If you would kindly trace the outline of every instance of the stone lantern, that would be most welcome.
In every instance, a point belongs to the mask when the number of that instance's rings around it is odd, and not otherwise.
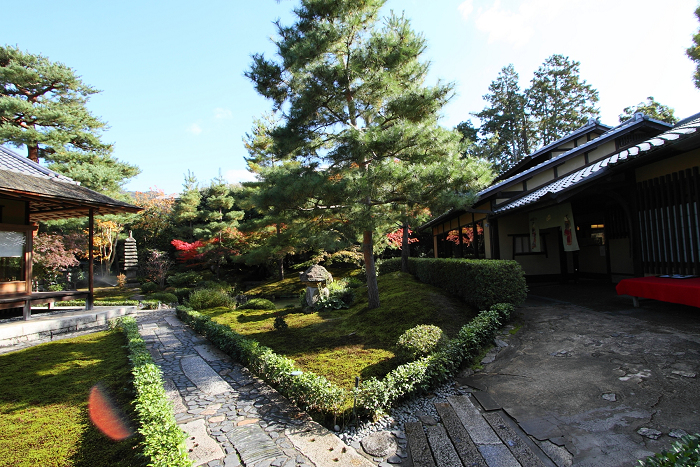
[[[315,265],[300,274],[300,281],[307,286],[306,291],[306,303],[309,307],[313,307],[318,301],[321,296],[327,297],[330,293],[326,287],[327,284],[333,281],[332,275],[323,267],[319,265]]]

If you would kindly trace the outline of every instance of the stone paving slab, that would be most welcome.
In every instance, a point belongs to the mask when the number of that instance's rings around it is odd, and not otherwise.
[[[179,425],[187,435],[186,442],[186,447],[190,453],[190,457],[196,459],[195,465],[202,465],[224,456],[224,452],[220,446],[207,432],[206,425],[204,420],[199,419],[191,422]]]
[[[476,445],[499,444],[503,444],[494,431],[484,419],[481,414],[471,401],[468,396],[449,396],[448,401],[464,425],[468,427],[470,436]]]
[[[169,326],[174,327],[182,327],[184,324],[177,317],[171,316],[166,316],[164,319]]]
[[[222,378],[199,356],[187,356],[181,358],[180,363],[185,374],[200,390],[209,395],[214,395],[232,391],[230,385]]]
[[[474,444],[466,429],[457,416],[454,410],[450,404],[445,403],[443,404],[434,404],[437,410],[448,434],[463,464],[472,467],[488,467]]]
[[[546,467],[544,463],[540,460],[515,432],[508,426],[499,413],[493,412],[484,413],[484,417],[521,465],[524,467]]]
[[[459,466],[461,463],[460,459],[456,451],[446,433],[444,426],[440,425],[426,427],[428,441],[433,453],[435,459],[438,466]]]
[[[303,425],[287,429],[286,434],[295,447],[306,455],[315,466],[322,467],[328,466],[351,467],[373,467],[377,465],[371,462],[367,459],[359,454],[351,447],[345,445],[340,439],[316,422],[310,421],[306,421]]]
[[[206,344],[193,346],[195,350],[205,361],[210,362],[221,360],[227,360],[229,357],[223,352],[217,348],[212,345]]]
[[[258,424],[251,424],[238,427],[230,431],[227,436],[235,448],[244,464],[246,466],[255,464],[262,461],[268,460],[272,461],[285,455],[283,451],[279,448],[264,430]]]
[[[435,467],[436,465],[433,459],[426,435],[420,422],[408,422],[404,425],[412,460],[414,465],[424,467]]]
[[[487,444],[478,446],[479,450],[489,467],[521,467],[521,465],[515,458],[505,445],[501,444]]]
[[[174,413],[177,414],[183,413],[187,411],[187,407],[183,403],[182,398],[174,383],[172,379],[164,379],[164,388],[167,396],[170,401],[173,405]]]

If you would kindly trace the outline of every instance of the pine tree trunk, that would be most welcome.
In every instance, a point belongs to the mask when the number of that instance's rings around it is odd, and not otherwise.
[[[28,159],[32,160],[34,162],[38,163],[39,155],[38,157],[39,151],[38,144],[33,144],[31,145],[27,145],[28,155]]]
[[[409,227],[408,222],[404,222],[402,228],[403,230],[401,252],[402,250],[401,259],[401,271],[408,274],[408,265],[410,253],[409,234]]]
[[[278,279],[279,281],[283,281],[284,279],[284,266],[283,261],[284,263],[284,258],[279,258],[278,261]]]
[[[374,309],[380,306],[379,294],[378,289],[376,272],[373,254],[373,246],[372,231],[363,231],[363,251],[367,282],[368,290],[368,305],[369,309]]]

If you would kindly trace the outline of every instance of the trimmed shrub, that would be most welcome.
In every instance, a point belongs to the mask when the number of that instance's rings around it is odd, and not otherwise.
[[[205,280],[200,273],[193,271],[186,271],[188,272],[177,273],[172,275],[167,278],[167,283],[171,286],[176,288],[189,287],[194,287],[198,285]]]
[[[403,360],[408,361],[412,361],[426,356],[441,347],[447,342],[447,338],[439,327],[432,325],[419,325],[407,330],[401,335],[397,342],[397,356]]]
[[[683,436],[679,441],[674,442],[669,450],[662,450],[662,452],[646,458],[645,460],[639,460],[637,465],[641,467],[675,467],[696,466],[700,465],[700,434]]]
[[[339,279],[328,284],[329,296],[321,296],[314,307],[314,311],[323,311],[330,310],[347,309],[354,303],[355,297],[355,293],[354,289],[349,287],[347,279]]]
[[[178,299],[176,295],[171,293],[165,292],[156,292],[151,294],[147,297],[147,301],[148,300],[158,301],[165,304],[169,304],[178,303]]]
[[[218,307],[234,307],[234,299],[224,292],[216,289],[200,289],[192,292],[190,295],[188,302],[190,307],[194,309],[201,310]]]
[[[177,297],[178,301],[178,303],[182,304],[187,300],[188,300],[192,291],[192,289],[188,288],[176,288],[173,292],[173,294]]]
[[[266,310],[272,310],[276,309],[276,305],[271,301],[267,299],[259,298],[253,298],[249,300],[244,304],[239,306],[238,305],[238,309],[243,309]]]
[[[521,266],[514,260],[486,260],[439,258],[409,258],[409,272],[421,281],[441,288],[451,294],[458,296],[470,305],[478,309],[487,309],[498,303],[510,303],[517,306],[525,300],[527,295],[527,287]],[[400,271],[400,258],[391,258],[382,263],[382,273]]]
[[[274,325],[274,329],[281,331],[288,329],[288,325],[285,320],[283,316],[279,316],[275,318]]]
[[[117,320],[117,326],[121,328],[127,337],[130,363],[132,367],[133,382],[136,393],[134,404],[139,426],[138,431],[144,438],[142,444],[144,454],[149,461],[148,465],[155,467],[188,467],[192,466],[185,444],[185,434],[178,426],[174,418],[172,405],[168,399],[164,390],[161,370],[155,365],[138,330],[137,322],[131,317],[125,317]]]
[[[141,289],[142,293],[147,294],[155,292],[159,290],[159,285],[153,282],[146,282],[141,285]]]

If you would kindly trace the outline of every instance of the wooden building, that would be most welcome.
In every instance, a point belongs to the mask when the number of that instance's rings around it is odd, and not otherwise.
[[[86,297],[86,309],[91,309],[93,301],[93,266],[92,249],[90,249],[88,284],[88,292],[67,291],[63,292],[33,292],[31,288],[33,236],[38,227],[38,222],[43,221],[79,217],[89,217],[89,245],[93,243],[93,216],[125,212],[139,212],[141,208],[114,199],[81,186],[70,178],[52,171],[0,145],[0,309],[24,307],[24,318],[29,320],[32,304],[48,303],[79,297]]]
[[[637,113],[632,119],[614,128],[603,125],[594,120],[561,139],[536,151],[497,179],[491,186],[480,192],[473,209],[466,211],[448,211],[420,228],[432,228],[435,257],[475,257],[513,259],[521,264],[529,280],[580,277],[604,278],[616,282],[626,277],[660,274],[700,274],[700,174],[700,113],[673,126]]]

